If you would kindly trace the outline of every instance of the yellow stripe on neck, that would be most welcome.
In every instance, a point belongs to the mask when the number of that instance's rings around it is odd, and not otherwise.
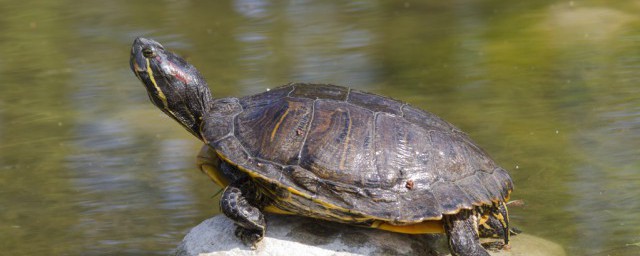
[[[166,97],[163,92],[159,87],[154,77],[153,72],[151,69],[150,64],[150,60],[148,59],[146,59],[146,70],[151,81],[156,89],[158,96],[161,100],[163,104],[164,108],[164,109],[168,110],[168,103]]]

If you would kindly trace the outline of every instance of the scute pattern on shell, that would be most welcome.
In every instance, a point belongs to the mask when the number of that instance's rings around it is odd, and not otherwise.
[[[240,111],[232,116],[232,125],[218,125],[223,132],[209,124],[203,132],[207,141],[228,161],[247,173],[266,188],[278,205],[304,215],[324,218],[359,219],[378,219],[400,224],[414,223],[429,219],[441,219],[443,214],[453,214],[461,210],[506,200],[513,188],[511,179],[506,171],[499,166],[465,134],[454,126],[434,115],[393,99],[334,85],[302,84],[290,84],[263,93],[239,99]],[[411,189],[407,188],[407,181],[411,181]],[[290,198],[278,198],[284,194]]]

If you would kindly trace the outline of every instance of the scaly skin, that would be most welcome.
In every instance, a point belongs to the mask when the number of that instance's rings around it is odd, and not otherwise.
[[[450,249],[452,254],[458,256],[490,256],[489,254],[482,246],[479,239],[479,235],[477,229],[478,218],[475,212],[470,210],[461,210],[457,215],[445,215],[445,228],[449,241]]]
[[[263,239],[266,229],[266,222],[263,214],[258,208],[251,205],[247,199],[253,199],[246,196],[255,195],[254,191],[249,191],[252,187],[248,179],[241,179],[233,182],[226,187],[222,195],[220,202],[220,206],[222,211],[226,216],[234,221],[237,227],[235,234],[237,236],[247,245],[255,249],[256,244]]]

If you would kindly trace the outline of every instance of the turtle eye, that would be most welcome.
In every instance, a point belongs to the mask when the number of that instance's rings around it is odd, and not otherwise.
[[[147,58],[151,58],[156,56],[155,53],[152,49],[148,48],[143,48],[142,50],[143,56]]]

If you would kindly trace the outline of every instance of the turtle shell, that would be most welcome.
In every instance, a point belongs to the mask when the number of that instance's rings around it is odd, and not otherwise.
[[[349,222],[380,220],[401,224],[441,219],[443,214],[454,214],[461,210],[508,200],[513,185],[510,176],[465,134],[449,123],[432,114],[386,97],[334,85],[318,84],[290,84],[266,92],[238,99],[221,99],[215,102],[200,132],[221,158],[253,178],[280,209],[302,215]]]

